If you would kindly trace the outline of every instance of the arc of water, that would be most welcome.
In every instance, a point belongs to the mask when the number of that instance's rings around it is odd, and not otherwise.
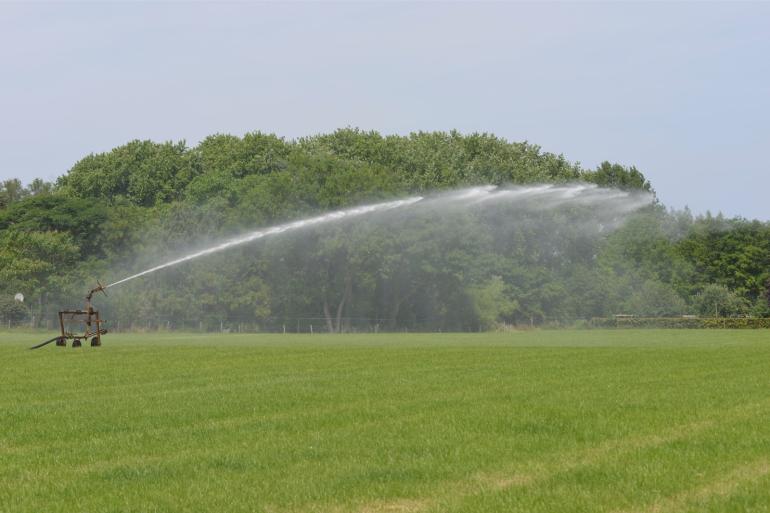
[[[426,205],[453,203],[468,206],[475,206],[484,202],[514,201],[537,202],[530,207],[537,209],[550,209],[566,203],[589,205],[595,201],[624,201],[623,208],[617,209],[620,213],[629,212],[649,203],[651,199],[650,195],[640,194],[632,197],[628,192],[610,189],[600,188],[593,184],[576,184],[568,185],[541,184],[500,189],[495,185],[473,187],[458,190],[426,200]],[[400,200],[367,205],[333,212],[317,216],[251,232],[211,247],[162,264],[107,285],[105,289],[165,268],[253,241],[265,237],[346,218],[358,216],[373,212],[389,210],[410,205],[423,200],[422,195]]]
[[[400,200],[373,204],[333,212],[311,218],[296,221],[248,233],[203,250],[198,251],[185,256],[148,269],[105,286],[105,289],[154,272],[175,265],[204,256],[219,252],[230,248],[260,239],[265,237],[346,218],[360,216],[372,212],[390,210],[416,203],[424,198],[420,196]]]

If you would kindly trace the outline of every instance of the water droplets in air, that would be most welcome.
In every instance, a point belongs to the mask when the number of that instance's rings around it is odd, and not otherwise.
[[[489,185],[460,189],[425,198],[421,196],[339,210],[325,214],[253,231],[148,269],[115,282],[106,287],[111,287],[145,275],[201,257],[220,252],[267,237],[366,215],[371,215],[397,209],[401,210],[421,207],[435,209],[445,208],[466,209],[484,208],[495,205],[534,211],[552,209],[566,205],[582,206],[601,205],[620,216],[650,204],[652,197],[649,193],[631,192],[603,188],[590,184],[539,184],[530,186],[500,187]],[[601,224],[601,231],[607,227]]]

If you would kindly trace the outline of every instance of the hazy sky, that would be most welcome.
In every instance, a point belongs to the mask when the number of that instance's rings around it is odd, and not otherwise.
[[[210,133],[270,132],[290,138],[351,126],[401,134],[419,130],[487,131],[514,141],[527,140],[591,168],[605,159],[639,167],[651,180],[664,204],[769,220],[770,210],[770,3],[509,3],[257,4],[171,3],[0,4],[0,178],[56,178],[88,153],[105,151],[134,139],[186,140],[191,146]]]

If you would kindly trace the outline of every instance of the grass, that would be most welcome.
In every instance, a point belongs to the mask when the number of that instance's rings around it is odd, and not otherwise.
[[[0,512],[333,512],[337,513],[536,512],[770,512],[770,331],[620,331],[539,331],[504,334],[294,336],[290,335],[107,335],[103,347],[24,349],[43,338],[31,333],[0,333]]]

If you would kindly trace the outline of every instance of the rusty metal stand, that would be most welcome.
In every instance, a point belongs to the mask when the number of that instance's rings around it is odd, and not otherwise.
[[[100,291],[104,293],[104,287],[97,280],[98,286],[90,291],[86,297],[86,308],[83,310],[65,310],[58,312],[60,331],[59,336],[44,343],[33,347],[31,349],[41,347],[51,342],[55,341],[57,346],[66,347],[68,340],[72,340],[72,347],[77,348],[82,346],[82,342],[90,340],[91,347],[97,347],[101,346],[101,336],[107,333],[106,329],[102,327],[103,320],[100,319],[99,312],[93,308],[91,302],[93,294]],[[75,321],[81,321],[85,326],[84,334],[77,334],[67,331],[66,324]]]

